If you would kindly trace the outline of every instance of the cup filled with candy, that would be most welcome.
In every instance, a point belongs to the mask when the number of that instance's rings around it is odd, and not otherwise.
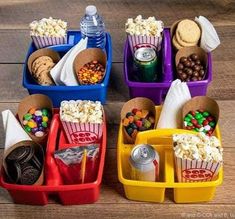
[[[74,69],[76,76],[77,79],[80,85],[91,85],[101,83],[104,77],[105,77],[106,65],[106,55],[101,49],[95,48],[89,48],[79,53],[76,57],[74,61]]]
[[[185,47],[177,51],[175,58],[175,62],[177,74],[178,78],[182,81],[190,82],[191,81],[199,81],[204,80],[207,70],[207,60],[208,60],[206,52],[201,48],[199,47]]]
[[[219,107],[216,101],[208,97],[204,96],[199,96],[197,97],[193,97],[190,101],[186,102],[182,109],[183,124],[183,128],[187,129],[188,130],[193,130],[197,132],[202,132],[209,136],[211,136],[213,133],[218,123],[219,117]]]
[[[48,133],[52,116],[52,103],[51,101],[47,96],[39,94],[34,94],[36,95],[31,95],[25,98],[19,103],[17,115],[24,129],[33,140],[34,141],[38,143],[45,143]]]
[[[140,132],[152,129],[155,127],[155,115],[156,117],[155,107],[154,103],[150,100],[146,98],[143,98],[140,97],[132,99],[124,104],[121,111],[121,116],[123,127],[123,133],[125,138],[125,142],[130,143],[134,143],[138,132]]]

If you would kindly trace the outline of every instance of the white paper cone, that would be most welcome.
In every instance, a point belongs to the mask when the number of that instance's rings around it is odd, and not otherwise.
[[[6,111],[2,111],[3,125],[3,126],[5,133],[5,151],[15,144],[21,141],[28,140],[32,140],[22,127],[19,122],[10,110],[4,110]]]
[[[74,86],[78,85],[78,83],[73,72],[73,61],[71,63],[71,60],[74,60],[74,59],[78,53],[87,48],[87,38],[84,39],[81,39],[80,42],[70,49],[55,66],[51,69],[50,74],[54,81],[56,85],[69,85]],[[69,66],[70,71],[72,68],[72,71],[68,73],[64,70],[62,69],[68,69],[68,67],[65,68],[65,66],[68,66],[68,61],[71,66]]]

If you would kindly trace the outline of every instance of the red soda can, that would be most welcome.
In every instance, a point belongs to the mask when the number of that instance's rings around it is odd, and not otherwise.
[[[131,168],[131,179],[133,180],[148,181],[159,181],[159,155],[158,153],[151,145],[147,144],[141,144],[136,146],[132,149],[129,161]]]

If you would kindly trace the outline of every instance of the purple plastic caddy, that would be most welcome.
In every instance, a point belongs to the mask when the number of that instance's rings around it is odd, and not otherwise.
[[[126,83],[129,88],[129,92],[130,98],[139,97],[145,97],[151,99],[157,105],[161,104],[164,100],[172,81],[176,78],[174,63],[174,58],[172,54],[172,46],[171,44],[170,29],[165,27],[164,31],[162,45],[162,49],[160,53],[159,61],[161,62],[161,68],[157,71],[162,75],[160,81],[151,83],[139,82],[133,80],[134,69],[133,68],[133,58],[129,44],[127,39],[125,43],[124,54],[124,74]],[[212,79],[212,64],[211,55],[212,54],[208,53],[208,62],[206,75],[204,80],[200,81],[192,82],[186,82],[190,90],[192,97],[197,96],[205,96],[207,92],[207,88]]]

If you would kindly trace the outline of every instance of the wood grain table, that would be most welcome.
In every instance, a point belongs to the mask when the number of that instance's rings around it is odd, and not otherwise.
[[[111,34],[113,43],[113,62],[107,103],[105,109],[108,116],[108,138],[106,160],[102,187],[99,201],[94,204],[78,206],[62,206],[53,200],[46,206],[15,205],[6,191],[0,188],[0,218],[7,218],[122,218],[170,218],[235,218],[235,85],[235,1],[231,0],[160,0],[156,1],[126,0],[92,0],[88,1],[70,0],[0,0],[0,110],[10,109],[15,113],[19,100],[28,94],[22,86],[22,69],[26,52],[30,39],[29,35],[28,24],[35,19],[52,16],[68,21],[69,29],[78,29],[80,19],[87,4],[95,4],[104,18],[107,29]],[[124,25],[127,18],[136,16],[141,13],[144,17],[155,16],[164,21],[165,25],[169,26],[176,20],[184,18],[193,18],[199,15],[205,15],[215,26],[221,40],[221,45],[213,53],[213,81],[208,88],[208,96],[215,98],[218,102],[221,110],[220,123],[222,134],[224,150],[224,184],[218,188],[214,200],[208,203],[194,204],[174,204],[171,190],[167,191],[165,202],[159,204],[130,201],[125,198],[123,189],[117,178],[116,150],[117,134],[120,109],[124,102],[128,100],[128,91],[123,79],[123,47],[125,39]],[[1,122],[0,124],[0,153],[2,157],[4,143],[4,134]]]

